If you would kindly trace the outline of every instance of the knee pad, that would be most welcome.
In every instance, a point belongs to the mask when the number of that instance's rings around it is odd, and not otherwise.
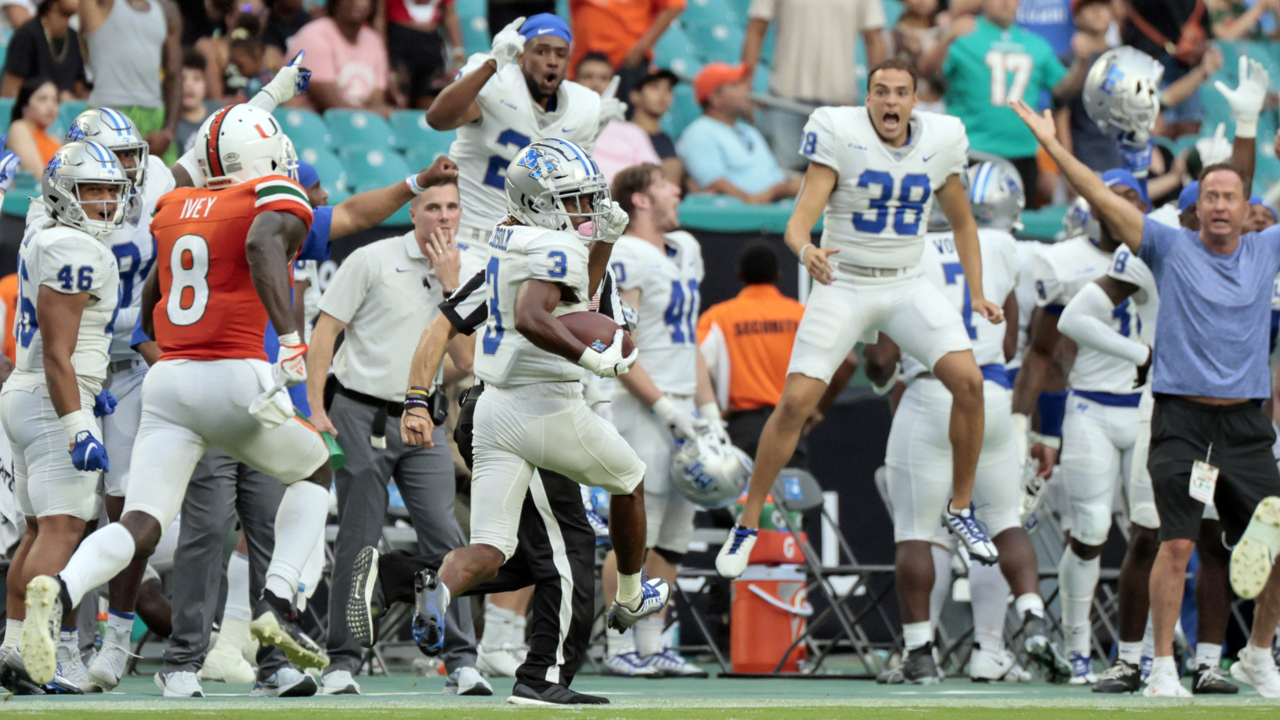
[[[678,552],[660,547],[653,547],[649,550],[655,553],[674,565],[680,565],[687,553],[683,552]]]
[[[1086,545],[1095,546],[1105,545],[1112,521],[1109,504],[1096,503],[1098,504],[1082,505],[1076,507],[1071,532],[1072,538]]]

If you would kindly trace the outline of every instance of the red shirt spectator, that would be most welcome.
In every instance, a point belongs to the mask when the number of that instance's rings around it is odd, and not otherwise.
[[[637,66],[651,58],[653,46],[686,5],[685,0],[570,0],[570,11],[572,19],[574,43],[569,67],[576,67],[581,57],[591,52],[604,53],[615,68]]]

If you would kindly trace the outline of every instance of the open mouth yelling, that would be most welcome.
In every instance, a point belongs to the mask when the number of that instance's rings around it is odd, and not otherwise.
[[[884,131],[888,134],[892,134],[900,127],[901,118],[898,112],[891,111],[885,113],[882,117],[882,126]]]

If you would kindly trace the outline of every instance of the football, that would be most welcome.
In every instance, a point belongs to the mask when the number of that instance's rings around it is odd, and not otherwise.
[[[598,312],[586,311],[580,311],[562,315],[558,318],[576,338],[599,352],[604,351],[613,341],[613,335],[621,328],[606,316]],[[630,336],[624,333],[623,340],[623,355],[628,356],[634,350],[635,346]]]

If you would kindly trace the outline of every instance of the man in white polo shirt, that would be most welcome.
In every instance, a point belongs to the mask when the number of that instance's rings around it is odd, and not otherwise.
[[[394,478],[417,534],[419,552],[443,554],[466,543],[454,515],[455,471],[443,426],[445,404],[438,394],[439,375],[430,389],[432,413],[437,416],[435,447],[430,449],[403,445],[399,425],[405,386],[418,337],[439,311],[436,307],[458,286],[459,252],[453,241],[461,212],[457,185],[453,179],[427,187],[410,205],[415,230],[402,236],[379,241],[353,252],[340,267],[319,302],[320,314],[312,334],[307,360],[309,377],[325,378],[333,365],[331,401],[326,405],[324,383],[318,381],[308,387],[314,427],[333,434],[346,455],[346,463],[335,475],[339,513],[330,608],[345,607],[354,559],[363,547],[378,543],[388,504],[387,481]],[[469,604],[450,609],[443,657],[449,676],[444,693],[489,695],[493,691],[475,670],[476,649]],[[324,675],[323,691],[330,694],[360,692],[352,676],[358,671],[364,651],[350,633],[344,613],[331,612],[328,643],[331,664]],[[450,348],[456,365],[469,369],[471,348],[461,341]],[[333,350],[337,333],[345,331],[345,339],[335,358]]]

